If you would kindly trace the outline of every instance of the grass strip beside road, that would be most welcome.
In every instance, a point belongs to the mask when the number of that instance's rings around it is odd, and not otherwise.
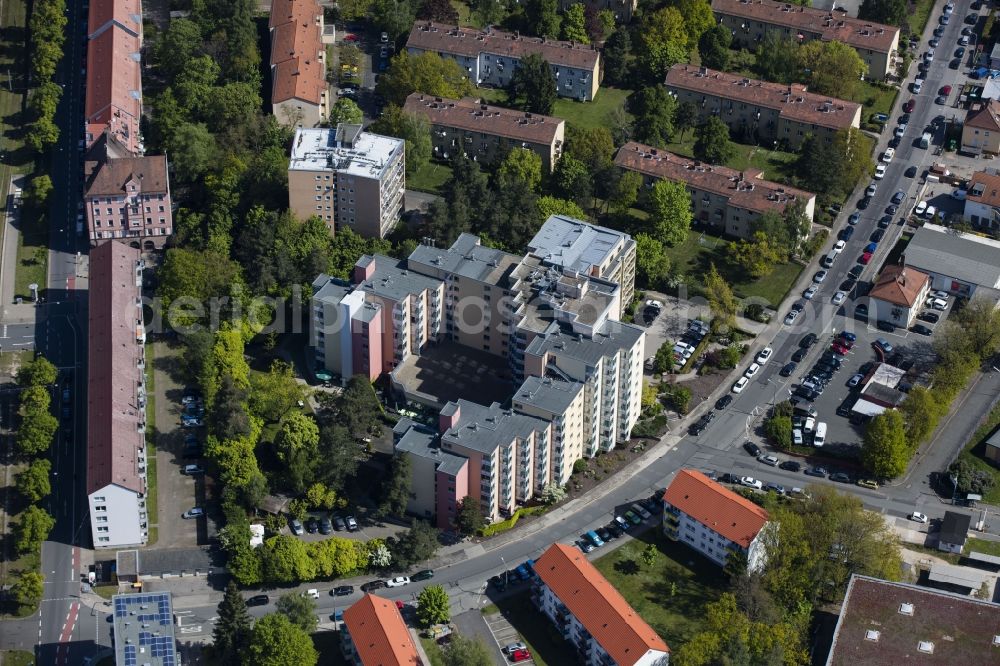
[[[932,12],[936,0],[917,0],[913,4],[913,6],[906,19],[907,24],[911,34],[922,35],[923,32]]]

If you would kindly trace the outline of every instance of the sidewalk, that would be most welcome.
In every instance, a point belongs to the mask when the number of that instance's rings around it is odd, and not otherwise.
[[[18,210],[5,205],[2,244],[0,251],[0,304],[0,322],[5,324],[28,323],[34,322],[36,317],[36,309],[34,304],[26,303],[18,305],[14,303],[19,239],[19,232],[14,223],[17,219]],[[12,193],[15,187],[23,190],[24,176],[20,175],[12,175],[8,184],[8,191]]]

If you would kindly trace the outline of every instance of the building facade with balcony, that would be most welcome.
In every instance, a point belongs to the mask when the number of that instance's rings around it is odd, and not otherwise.
[[[543,172],[550,173],[561,155],[565,138],[565,121],[559,118],[485,104],[473,98],[455,99],[435,97],[413,92],[407,99],[403,109],[407,113],[427,120],[430,126],[434,158],[449,160],[461,152],[470,158],[487,165],[500,163],[513,148],[524,148],[532,151],[541,157]]]
[[[665,666],[669,665],[670,649],[660,636],[649,626],[577,547],[555,543],[533,564],[537,578],[532,585],[531,599],[540,611],[554,624],[558,633],[576,649],[576,663],[588,666]]]
[[[562,486],[568,482],[573,470],[573,464],[584,457],[585,445],[585,393],[583,383],[547,377],[527,377],[512,398],[513,409],[517,412],[540,418],[552,424],[549,446],[536,449],[535,463],[536,467],[536,490],[541,490],[549,483]]]
[[[141,296],[143,265],[139,250],[122,243],[104,243],[90,250],[90,268],[88,322],[87,433],[86,481],[90,524],[95,548],[105,549],[144,545],[148,541],[146,419],[146,396],[144,352],[145,334]]]
[[[412,55],[431,52],[456,61],[473,84],[499,88],[507,86],[523,58],[534,53],[541,56],[551,67],[559,96],[585,101],[592,101],[598,90],[601,71],[599,51],[594,46],[504,32],[491,27],[481,30],[427,21],[418,21],[412,28],[406,44],[407,51]]]
[[[299,127],[316,127],[327,119],[329,111],[329,91],[326,79],[326,48],[324,42],[324,21],[322,8],[317,0],[272,0],[269,24],[271,39],[270,63],[272,87],[271,96],[272,112],[283,124]]]
[[[676,64],[668,71],[665,82],[668,90],[679,102],[692,102],[701,118],[716,115],[726,124],[734,135],[761,142],[772,142],[796,151],[809,134],[830,144],[838,131],[860,127],[861,104],[807,92],[806,86],[797,83],[786,85],[751,79],[737,75],[684,64]]]
[[[767,34],[776,34],[784,38],[803,42],[816,40],[841,42],[851,46],[868,66],[867,78],[882,79],[894,73],[895,59],[898,51],[900,30],[896,27],[855,18],[840,10],[833,11],[772,0],[712,0],[711,5],[718,22],[732,31],[734,48],[744,48],[754,51]]]
[[[111,238],[145,250],[161,249],[172,232],[172,204],[168,176],[168,167],[166,155],[136,157],[104,158],[85,162],[84,205],[87,233],[93,246]]]
[[[363,598],[348,607],[343,613],[343,623],[341,633],[341,645],[343,654],[348,663],[354,666],[422,666],[423,662],[407,626],[394,601],[366,593]]]
[[[668,538],[682,542],[723,568],[733,554],[744,557],[749,571],[756,571],[763,567],[766,558],[762,535],[768,525],[769,517],[764,509],[695,470],[681,469],[664,494],[663,530]]]
[[[404,140],[363,132],[361,125],[340,124],[335,128],[301,128],[296,131],[288,170],[289,208],[302,221],[315,215],[324,222],[332,235],[340,228],[350,228],[361,236],[383,238],[393,230],[402,212],[405,175]]]
[[[727,235],[739,238],[749,238],[755,230],[755,222],[764,214],[770,212],[781,214],[790,206],[799,205],[811,225],[814,215],[816,198],[815,194],[763,179],[763,173],[757,169],[739,171],[721,166],[707,164],[635,142],[629,142],[618,150],[614,162],[621,169],[639,173],[648,187],[658,180],[683,183],[690,193],[693,218]]]

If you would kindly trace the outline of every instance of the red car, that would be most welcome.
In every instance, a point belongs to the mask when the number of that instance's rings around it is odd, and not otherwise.
[[[904,112],[910,113],[914,110],[915,106],[915,99],[909,99],[902,107]]]
[[[950,95],[952,88],[950,85],[944,85],[940,90],[940,94],[943,95]]]
[[[849,349],[838,343],[835,343],[830,346],[832,350],[839,355],[844,356],[848,355]]]
[[[860,260],[860,264],[867,265],[870,261],[872,257],[873,256],[871,252],[864,252]]]
[[[531,659],[531,653],[526,649],[520,649],[511,653],[510,657],[512,662],[519,662],[526,661]]]
[[[345,35],[344,34],[343,41],[354,42],[358,41],[358,37],[353,34],[349,33]]]

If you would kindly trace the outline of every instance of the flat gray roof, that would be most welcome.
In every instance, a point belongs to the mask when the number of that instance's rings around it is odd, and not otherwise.
[[[166,592],[150,593],[124,594],[115,595],[112,597],[116,666],[177,666],[178,661],[170,593]]]
[[[543,378],[532,376],[527,378],[513,396],[513,404],[528,404],[542,410],[555,414],[563,414],[583,388],[583,383],[573,382],[545,377]]]
[[[533,431],[546,429],[550,425],[547,421],[501,408],[500,404],[495,402],[487,406],[461,399],[457,401],[460,411],[460,415],[457,425],[443,433],[442,441],[456,443],[488,455],[493,453],[499,446],[507,444],[516,438],[526,439]]]
[[[576,359],[588,365],[596,365],[604,356],[632,347],[644,333],[641,328],[617,321],[606,321],[591,338],[562,329],[557,323],[551,324],[545,332],[533,339],[526,349],[526,353],[539,356],[549,351]]]
[[[588,274],[592,266],[600,266],[607,258],[615,253],[616,246],[620,243],[626,244],[632,239],[629,235],[619,231],[590,224],[564,215],[551,215],[528,244],[528,252],[537,256],[547,263]]]
[[[345,297],[353,291],[353,289],[348,282],[333,277],[326,274],[320,274],[313,283],[314,299],[318,301],[330,301],[338,303]]]
[[[421,266],[433,273],[440,271],[498,286],[506,286],[506,276],[520,263],[521,257],[503,251],[481,245],[479,237],[468,233],[462,233],[449,249],[442,249],[427,245],[420,245],[408,256],[408,262],[415,268]]]
[[[441,448],[438,433],[428,427],[411,423],[396,443],[394,447],[396,451],[404,451],[412,455],[431,460],[436,464],[436,469],[440,471],[453,476],[459,473],[467,461],[465,457],[453,454]]]
[[[950,277],[966,283],[984,286],[993,289],[1000,289],[1000,243],[970,234],[956,233],[938,225],[927,224],[916,230],[904,252],[904,263],[919,269]]]
[[[375,261],[375,270],[371,278],[357,285],[356,288],[393,301],[402,301],[408,296],[418,294],[425,290],[437,289],[441,284],[440,280],[435,279],[408,269],[405,262],[381,255],[364,255],[358,262]]]
[[[980,587],[985,579],[986,574],[971,569],[967,567],[958,566],[944,563],[932,563],[928,577],[931,582],[943,583],[976,589]],[[1000,613],[1000,608],[999,606],[996,613]]]

